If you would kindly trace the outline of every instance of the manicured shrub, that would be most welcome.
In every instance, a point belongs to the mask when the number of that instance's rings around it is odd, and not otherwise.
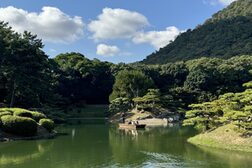
[[[14,116],[26,117],[31,118],[34,116],[30,113],[32,112],[26,111],[16,111],[15,113],[14,111]]]
[[[11,115],[12,115],[12,113],[7,111],[5,112],[0,112],[0,119],[2,116]]]
[[[43,114],[38,112],[31,112],[32,116],[33,119],[37,122],[38,122],[42,119],[45,119],[47,117]]]
[[[15,109],[13,113],[14,116],[26,117],[34,119],[36,122],[39,122],[40,119],[46,118],[47,117],[43,114],[38,112],[26,110],[24,109]]]
[[[39,124],[50,132],[54,129],[54,121],[50,119],[40,119]]]
[[[7,112],[11,113],[12,116],[13,112],[10,108],[0,108],[0,113]]]
[[[1,117],[1,121],[2,125],[1,126],[3,130],[4,131],[8,133],[15,134],[13,135],[28,136],[32,136],[36,134],[37,132],[37,125],[36,121],[30,118],[17,116],[12,116],[9,115]]]

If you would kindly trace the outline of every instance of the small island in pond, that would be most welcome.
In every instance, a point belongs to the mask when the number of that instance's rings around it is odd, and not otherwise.
[[[39,112],[27,110],[19,108],[0,108],[0,117],[1,115],[0,124],[0,141],[24,140],[29,140],[42,139],[51,138],[55,136],[54,127],[54,122],[50,119],[49,119],[43,114]]]
[[[110,98],[113,98],[109,107],[110,112],[113,114],[111,118],[111,122],[120,122],[119,127],[128,129],[137,127],[130,126],[130,124],[151,126],[156,125],[166,125],[170,122],[177,122],[182,121],[184,126],[193,126],[202,133],[187,140],[192,144],[224,149],[241,151],[246,152],[252,152],[252,119],[251,114],[252,104],[251,106],[252,98],[252,81],[243,84],[244,90],[243,92],[220,94],[218,99],[212,101],[188,105],[189,109],[179,113],[178,110],[171,112],[172,103],[175,103],[169,95],[162,95],[158,89],[148,89],[140,86],[141,81],[147,81],[145,86],[151,87],[151,81],[149,81],[147,76],[137,71],[125,71],[118,74],[115,81],[114,88]],[[143,96],[136,96],[135,93],[141,93],[147,93]],[[130,87],[135,89],[136,90],[130,89]],[[120,96],[122,97],[116,97],[115,95]],[[145,92],[144,89],[148,90]]]

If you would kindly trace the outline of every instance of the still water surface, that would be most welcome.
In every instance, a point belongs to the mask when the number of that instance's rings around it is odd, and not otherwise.
[[[123,131],[111,126],[103,124],[80,124],[64,126],[57,129],[61,132],[68,134],[51,140],[27,141],[23,141],[7,143],[0,143],[0,168],[67,168],[116,167],[140,167],[149,168],[153,167],[176,168],[251,168],[252,162],[252,154],[219,150],[208,148],[200,148],[187,143],[186,139],[196,133],[192,128],[175,126],[173,127],[150,128],[140,131]]]

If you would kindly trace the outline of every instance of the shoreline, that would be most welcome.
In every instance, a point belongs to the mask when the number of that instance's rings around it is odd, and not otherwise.
[[[53,132],[45,135],[36,135],[34,136],[24,137],[12,135],[5,137],[0,137],[0,142],[9,142],[13,141],[28,140],[37,140],[50,139],[55,138],[57,134],[57,132]]]
[[[210,132],[202,133],[188,139],[187,142],[197,146],[201,146],[219,149],[244,152],[252,153],[252,137],[246,137],[248,138],[242,137],[241,133],[235,131],[235,126],[230,124],[229,125],[225,125],[218,128]]]
[[[164,114],[161,116],[154,115],[154,114],[148,111],[139,111],[135,109],[131,110],[133,111],[127,112],[127,114],[125,117],[125,122],[136,121],[138,121],[139,124],[144,124],[147,126],[166,126],[172,123],[177,123],[181,121],[181,119],[178,113],[172,112],[171,112]],[[108,120],[110,123],[115,124],[122,122],[122,118],[121,113],[115,113],[117,114],[111,115],[108,119]]]
[[[49,132],[45,129],[41,127],[39,127],[38,130],[37,134],[33,136],[21,136],[8,133],[4,132],[5,131],[0,130],[0,142],[9,142],[13,141],[28,140],[38,140],[47,139],[51,139],[55,137],[56,137],[57,133],[57,131],[53,130],[51,131],[53,132]]]

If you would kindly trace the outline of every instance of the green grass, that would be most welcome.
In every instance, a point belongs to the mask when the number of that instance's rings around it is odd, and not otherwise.
[[[242,134],[235,129],[237,128],[233,125],[229,124],[218,128],[210,132],[205,132],[207,133],[200,134],[188,139],[188,143],[189,142],[195,145],[205,146],[210,147],[223,149],[230,150],[248,152],[252,152],[252,137],[248,137],[246,138],[241,136]]]

